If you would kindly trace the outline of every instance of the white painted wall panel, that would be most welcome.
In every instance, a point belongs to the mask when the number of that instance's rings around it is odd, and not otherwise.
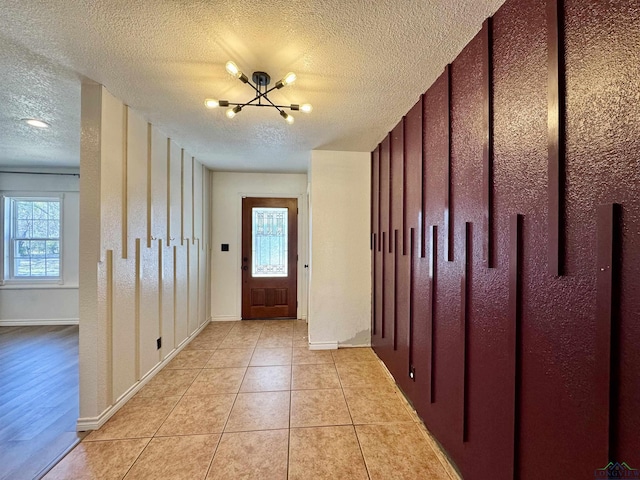
[[[204,192],[200,181],[197,194],[199,202],[194,198],[195,180],[192,170],[202,173],[202,166],[186,156],[186,179],[183,175],[182,149],[148,124],[142,116],[130,109],[125,121],[125,106],[102,87],[83,85],[83,177],[87,171],[86,188],[81,194],[86,201],[82,234],[87,247],[81,257],[80,270],[84,276],[85,288],[80,292],[81,318],[81,411],[80,428],[93,428],[109,414],[114,401],[125,401],[140,385],[140,381],[202,325],[198,282],[202,276],[198,271],[201,264],[208,265],[208,251],[199,250],[199,242],[192,243],[195,209],[202,219],[201,203]],[[162,335],[162,349],[158,352],[156,341]],[[182,230],[185,226],[185,243],[181,246]],[[122,258],[125,245],[128,259]],[[148,244],[150,235],[158,239]]]
[[[170,149],[169,184],[170,217],[168,225],[169,229],[169,240],[171,245],[176,245],[181,243],[181,223],[182,209],[181,205],[182,165],[182,149],[172,141],[170,145]]]
[[[189,285],[188,291],[189,299],[189,334],[193,333],[199,327],[198,308],[198,243],[194,244],[189,241],[187,247],[188,247]]]
[[[188,279],[187,272],[188,268],[187,257],[187,246],[182,246],[178,245],[175,250],[176,254],[175,271],[175,310],[176,314],[175,323],[176,345],[180,345],[188,336],[188,307],[189,301],[187,289],[187,283]]]
[[[131,258],[126,260],[117,258],[114,254],[113,274],[114,278],[113,303],[113,335],[112,339],[113,359],[113,393],[116,400],[128,390],[138,379],[136,373],[136,359],[138,348],[136,341],[136,314],[135,310],[136,294],[135,250],[131,252]]]
[[[141,247],[140,266],[140,301],[139,317],[140,325],[139,329],[140,373],[143,378],[160,360],[160,354],[157,348],[156,342],[160,334],[159,287],[159,252],[157,242],[153,242],[151,248],[147,248],[144,242],[140,242]]]
[[[193,224],[193,233],[192,238],[197,239],[203,239],[203,221],[204,211],[203,206],[204,202],[203,177],[203,166],[198,162],[194,162],[194,172],[193,183],[194,187],[193,202],[194,203],[193,214],[194,221]]]
[[[165,240],[166,245],[167,231],[167,211],[168,207],[167,194],[168,189],[167,158],[168,154],[167,150],[167,137],[160,133],[157,129],[152,129],[151,152],[151,214],[152,218],[151,223],[151,236],[156,238]]]
[[[174,350],[177,345],[175,341],[174,301],[174,247],[166,247],[163,243],[162,254],[162,303],[161,307],[162,323],[162,335],[163,339],[162,350],[162,358],[164,358]]]
[[[185,151],[183,160],[182,169],[182,242],[186,243],[187,241],[191,242],[193,235],[192,227],[193,223],[193,219],[192,215],[193,211],[193,186],[192,182],[193,178],[193,164],[194,162],[192,156]]]
[[[310,166],[310,222],[311,244],[309,311],[309,341],[311,345],[331,344],[370,345],[371,295],[371,265],[369,244],[370,216],[370,153],[319,151],[313,151]]]
[[[127,162],[127,199],[126,197],[128,228],[128,249],[133,255],[136,239],[143,239],[143,243],[146,247],[147,239],[147,176],[148,132],[147,123],[143,117],[134,110],[128,109]]]

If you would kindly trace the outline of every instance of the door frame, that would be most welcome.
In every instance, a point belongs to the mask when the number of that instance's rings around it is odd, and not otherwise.
[[[305,264],[308,264],[309,252],[309,231],[308,227],[309,223],[306,194],[278,193],[279,192],[260,193],[250,192],[252,193],[240,192],[236,200],[236,218],[239,220],[236,235],[236,245],[238,246],[235,258],[239,274],[242,264],[242,199],[246,197],[269,198],[298,198],[298,241],[297,292],[298,306],[296,312],[297,319],[307,319],[308,289],[308,269],[303,268]],[[236,311],[238,320],[242,318],[242,275],[238,274],[236,289]]]

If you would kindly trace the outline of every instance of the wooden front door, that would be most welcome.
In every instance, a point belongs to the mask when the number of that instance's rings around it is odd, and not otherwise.
[[[297,198],[262,198],[244,197],[243,201],[242,216],[242,319],[296,318],[297,310]]]

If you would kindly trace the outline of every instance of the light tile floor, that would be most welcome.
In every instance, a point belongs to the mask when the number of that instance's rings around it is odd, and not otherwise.
[[[307,327],[305,321],[241,321],[209,324],[200,334],[99,430],[91,433],[44,478],[49,479],[208,479],[314,479],[409,479],[450,479],[456,477],[448,465],[372,350],[368,348],[341,349],[336,351],[309,351],[307,347]]]

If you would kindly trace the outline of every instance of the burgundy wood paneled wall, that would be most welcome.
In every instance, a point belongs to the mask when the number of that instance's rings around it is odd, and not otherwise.
[[[423,419],[467,479],[594,478],[596,470],[618,460],[640,470],[640,138],[640,3],[634,0],[508,0],[372,153],[373,346]]]

